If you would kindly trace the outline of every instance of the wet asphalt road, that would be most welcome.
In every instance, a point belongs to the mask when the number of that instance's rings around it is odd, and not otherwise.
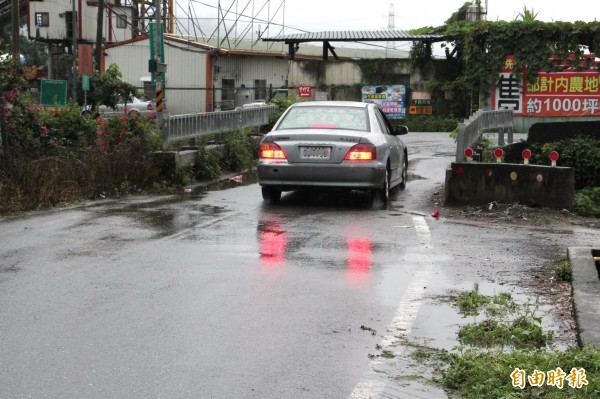
[[[284,194],[280,206],[265,205],[250,174],[242,185],[231,182],[170,197],[130,197],[0,220],[0,398],[313,398],[446,397],[440,389],[414,381],[413,375],[428,376],[430,371],[410,358],[411,342],[450,350],[456,343],[455,333],[462,320],[441,296],[477,285],[484,294],[508,291],[524,299],[530,292],[522,282],[525,274],[573,243],[582,247],[598,241],[598,232],[581,229],[564,231],[516,229],[508,227],[458,223],[430,217],[436,206],[430,198],[443,184],[445,166],[453,159],[454,144],[447,134],[408,134],[410,179],[406,190],[394,192],[390,205],[371,209],[365,196],[357,193],[320,195]],[[558,331],[563,327],[547,303],[543,309],[547,326]]]

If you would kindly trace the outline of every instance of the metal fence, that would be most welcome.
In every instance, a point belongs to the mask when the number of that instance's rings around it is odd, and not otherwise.
[[[190,139],[210,134],[230,132],[247,128],[258,127],[266,125],[269,123],[270,116],[278,110],[278,106],[274,105],[259,106],[261,107],[243,109],[228,111],[188,114],[172,116],[165,121],[166,136],[164,142],[165,145],[173,141]]]
[[[479,110],[463,123],[458,124],[457,131],[457,139],[456,162],[463,162],[467,159],[464,154],[464,150],[478,143],[483,133],[490,132],[498,132],[498,146],[504,145],[504,133],[508,133],[508,142],[513,143],[513,110],[503,110],[489,111]]]

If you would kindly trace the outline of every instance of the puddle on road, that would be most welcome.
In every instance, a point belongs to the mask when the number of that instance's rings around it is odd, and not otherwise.
[[[426,180],[426,178],[422,176],[412,173],[407,173],[407,177],[408,183],[413,180]]]
[[[192,190],[193,193],[201,193],[207,191],[220,191],[241,186],[246,186],[254,184],[258,182],[258,175],[256,170],[251,170],[241,174],[210,183],[206,185],[197,187]],[[237,177],[241,176],[241,181],[237,181]]]

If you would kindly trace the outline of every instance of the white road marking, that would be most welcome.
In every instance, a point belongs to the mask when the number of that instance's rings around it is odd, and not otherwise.
[[[424,263],[422,269],[416,273],[413,280],[404,295],[387,330],[387,334],[383,337],[380,343],[381,351],[386,351],[397,352],[397,344],[399,340],[398,335],[409,336],[420,309],[426,286],[432,275],[432,271],[431,264]],[[382,361],[377,359],[371,359],[369,366],[370,370],[356,386],[350,396],[353,399],[376,399],[380,397],[386,386],[386,382],[376,371],[377,367]],[[413,221],[419,241],[419,252],[431,251],[432,247],[432,242],[430,232],[424,216],[414,216]]]

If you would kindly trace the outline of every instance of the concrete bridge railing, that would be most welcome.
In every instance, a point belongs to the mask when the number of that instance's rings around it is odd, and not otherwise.
[[[479,110],[462,123],[457,126],[457,132],[456,162],[464,162],[466,159],[464,155],[464,150],[478,143],[483,133],[490,132],[498,132],[498,146],[504,145],[504,133],[508,133],[508,144],[513,142],[513,110],[503,110],[489,111]]]
[[[279,110],[277,105],[266,105],[257,107],[228,111],[212,112],[191,114],[177,115],[169,117],[165,122],[165,128],[166,134],[163,142],[164,146],[173,141],[191,139],[210,134],[230,132],[247,128],[258,127],[266,125],[269,123],[270,116]]]

